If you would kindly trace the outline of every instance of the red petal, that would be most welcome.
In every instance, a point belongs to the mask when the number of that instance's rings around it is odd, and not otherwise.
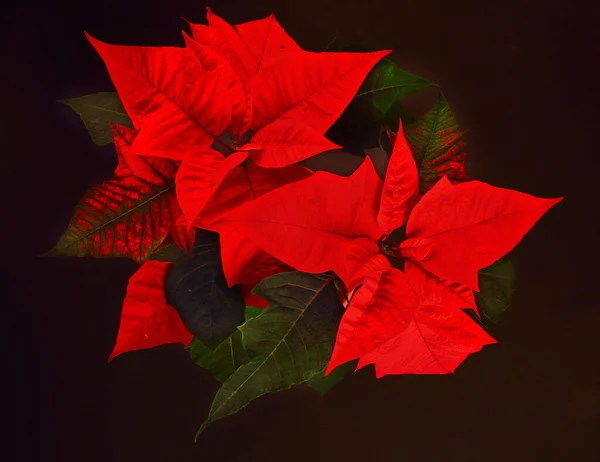
[[[252,70],[257,68],[256,59],[253,54],[249,52],[233,27],[211,12],[210,8],[207,8],[207,18],[210,26],[194,24],[190,24],[193,38],[198,42],[209,47],[223,58],[237,74],[244,85],[248,83],[252,75]]]
[[[296,53],[304,52],[284,30],[272,14],[268,17],[263,19],[252,21],[237,25],[235,27],[241,39],[245,44],[248,50],[255,56],[258,67],[255,72],[257,74],[281,60],[286,59]]]
[[[361,167],[347,178],[320,171],[308,178],[279,188],[233,211],[227,220],[251,239],[259,247],[279,260],[302,272],[317,273],[333,270],[340,276],[348,288],[352,288],[352,277],[367,260],[378,253],[378,247],[374,241],[380,237],[376,217],[382,185],[368,157]]]
[[[184,38],[187,46],[195,55],[206,72],[214,72],[227,86],[230,93],[232,104],[232,115],[230,125],[236,135],[242,135],[249,129],[252,116],[252,106],[250,96],[244,87],[241,80],[237,74],[223,58],[217,53],[208,47],[197,42],[184,33]]]
[[[473,292],[472,290],[459,284],[440,280],[433,275],[425,271],[409,261],[406,261],[404,269],[405,273],[410,284],[416,292],[422,294],[426,292],[429,302],[457,310],[468,309],[472,309],[476,312],[478,312]]]
[[[141,129],[133,147],[135,153],[180,159],[190,152],[209,147],[214,138],[223,132],[231,120],[231,98],[226,83],[213,73],[206,72],[190,50],[171,47],[136,47],[105,44],[86,34],[88,39],[102,57],[125,108],[136,128]]]
[[[406,275],[415,290],[419,291],[420,305],[412,320],[404,330],[396,330],[385,343],[371,353],[362,356],[357,368],[374,363],[378,379],[387,374],[444,374],[453,372],[466,358],[469,354],[479,351],[484,345],[495,343],[494,339],[490,336],[466,314],[456,308],[464,305],[458,296],[434,278],[416,275],[419,269],[414,267]]]
[[[238,231],[220,231],[220,241],[222,264],[224,273],[229,287],[239,284],[252,288],[261,281],[280,272],[293,271],[293,269],[273,257],[258,247],[243,234]]]
[[[260,167],[253,162],[246,165],[238,166],[230,171],[200,214],[194,222],[194,226],[206,229],[214,229],[214,225],[226,221],[229,213],[237,207],[279,187],[309,177],[312,173],[307,169],[299,165],[292,165],[283,168],[275,169]]]
[[[247,154],[242,152],[236,152],[226,158],[220,153],[211,149],[203,152],[190,155],[188,159],[183,161],[177,173],[176,182],[177,197],[182,210],[188,221],[188,224],[193,222],[208,202],[228,173],[246,159]]]
[[[381,361],[388,360],[384,357],[380,358],[378,352],[381,345],[386,344],[390,337],[404,330],[411,323],[418,305],[417,295],[409,285],[406,276],[400,271],[394,268],[365,278],[363,285],[354,295],[351,302],[345,312],[340,324],[333,353],[325,374],[327,374],[336,367],[356,358],[377,358]]]
[[[253,94],[254,112],[251,128],[255,130],[264,127],[280,118],[302,122],[323,135],[340,115],[353,98],[359,87],[374,64],[391,51],[387,50],[371,53],[310,53],[294,54],[293,58],[281,61],[269,68],[269,72],[258,75],[253,84]]]
[[[120,354],[130,351],[151,348],[159,345],[173,343],[182,343],[186,345],[192,340],[193,336],[183,324],[176,310],[166,302],[164,292],[164,280],[172,264],[158,261],[146,261],[130,279],[122,310],[119,330],[115,346],[109,358],[109,362]]]
[[[405,224],[411,211],[418,199],[419,188],[417,168],[411,151],[403,135],[401,122],[387,169],[381,199],[381,203],[378,215],[378,222],[382,233],[388,235]]]
[[[488,266],[511,250],[550,207],[562,200],[562,198],[548,199],[539,198],[520,192],[495,187],[478,181],[474,181],[452,185],[445,176],[429,191],[423,197],[413,210],[408,221],[407,230],[407,240],[400,245],[404,256],[416,262],[426,270],[445,280],[459,283],[478,291],[478,270]]]
[[[249,157],[260,166],[274,168],[295,164],[315,155],[326,151],[341,148],[341,146],[334,144],[322,135],[300,122],[281,118],[261,129],[253,136],[251,141],[253,146],[249,145],[240,147],[240,151],[250,148]],[[256,150],[257,144],[260,149]]]

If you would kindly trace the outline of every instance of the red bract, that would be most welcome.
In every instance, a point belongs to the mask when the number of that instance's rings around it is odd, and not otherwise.
[[[119,330],[115,346],[109,358],[109,362],[120,354],[130,351],[151,348],[159,345],[171,343],[181,343],[186,345],[192,340],[193,336],[184,325],[175,309],[167,304],[164,293],[164,282],[168,271],[173,264],[156,261],[146,261],[130,279],[122,310]]]
[[[478,290],[477,279],[478,270],[491,264],[514,247],[522,237],[549,208],[562,199],[543,199],[473,181],[454,186],[444,177],[418,201],[418,176],[415,164],[400,127],[383,186],[368,158],[352,176],[345,178],[323,172],[273,191],[239,208],[231,214],[230,220],[258,246],[281,261],[301,271],[315,274],[333,269],[351,290],[364,279],[364,284],[355,294],[341,321],[333,354],[327,372],[352,359],[359,358],[359,367],[373,363],[378,377],[387,374],[452,372],[471,353],[494,341],[460,309],[475,308],[472,290]],[[387,235],[407,222],[407,239],[396,250],[387,245]],[[405,272],[392,268],[382,252],[406,259]]]
[[[233,27],[208,10],[208,26],[191,25],[194,38],[185,37],[187,48],[161,47],[137,47],[108,45],[87,36],[104,60],[125,108],[140,133],[132,147],[134,152],[180,160],[182,164],[176,178],[178,199],[190,224],[197,218],[228,173],[248,157],[262,167],[285,167],[337,146],[323,136],[349,103],[372,66],[390,51],[367,53],[311,53],[301,50],[283,30],[273,16]],[[226,130],[235,136],[230,146],[222,136]],[[249,141],[245,143],[248,128],[255,132]],[[222,151],[233,154],[226,158]]]

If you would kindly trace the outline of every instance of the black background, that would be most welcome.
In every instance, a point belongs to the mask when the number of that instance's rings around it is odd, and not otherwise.
[[[500,342],[471,357],[451,376],[394,376],[376,380],[370,367],[351,376],[324,398],[302,387],[258,399],[237,415],[213,424],[194,446],[192,437],[207,413],[218,383],[193,364],[179,346],[166,346],[121,356],[108,366],[107,359],[115,340],[126,283],[137,266],[129,261],[74,259],[35,260],[32,256],[50,248],[64,230],[74,206],[88,185],[107,178],[116,164],[112,148],[94,146],[77,116],[55,100],[113,89],[102,62],[83,36],[84,29],[105,42],[133,45],[182,45],[180,16],[203,23],[205,3],[189,0],[109,0],[92,2],[21,2],[17,8],[2,11],[1,48],[2,213],[3,253],[2,277],[7,347],[3,378],[15,386],[4,397],[18,452],[7,460],[74,461],[327,461],[597,461],[600,412],[598,258],[598,169],[600,18],[598,7],[555,0],[542,2],[465,0],[416,2],[394,0],[212,1],[213,11],[233,24],[276,14],[280,23],[303,48],[319,52],[336,32],[346,42],[362,41],[376,48],[392,48],[399,66],[440,84],[462,124],[470,129],[472,153],[467,170],[479,180],[544,197],[567,196],[534,227],[513,252],[520,284],[512,307],[492,333]]]

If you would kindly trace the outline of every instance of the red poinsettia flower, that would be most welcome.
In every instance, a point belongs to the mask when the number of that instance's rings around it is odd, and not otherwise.
[[[453,185],[445,176],[420,199],[418,191],[418,175],[414,160],[400,127],[383,185],[368,157],[352,176],[346,178],[323,172],[272,191],[234,211],[229,218],[255,244],[279,260],[300,271],[315,273],[333,270],[350,290],[362,284],[356,292],[341,321],[334,350],[327,373],[340,364],[359,358],[358,368],[374,363],[377,375],[410,373],[433,374],[453,372],[469,354],[495,341],[463,312],[462,308],[476,309],[472,290],[478,290],[478,270],[488,266],[512,249],[543,214],[561,199],[544,199],[474,181]],[[406,240],[394,249],[387,245],[388,234],[406,224]],[[391,266],[385,253],[404,259],[404,272]]]
[[[141,47],[108,45],[88,36],[89,40],[103,58],[125,108],[139,134],[132,147],[134,153],[182,160],[176,179],[177,197],[189,224],[195,220],[229,172],[248,158],[261,167],[285,167],[337,146],[326,139],[324,134],[349,103],[372,66],[390,51],[359,53],[312,53],[301,50],[276,21],[274,16],[234,26],[228,24],[208,10],[208,26],[192,25],[193,38],[185,36],[186,47]]]

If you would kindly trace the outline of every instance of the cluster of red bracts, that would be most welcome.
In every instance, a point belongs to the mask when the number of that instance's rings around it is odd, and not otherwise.
[[[272,17],[232,26],[208,11],[208,26],[191,24],[192,37],[185,35],[185,48],[112,46],[87,37],[101,55],[136,131],[127,155],[178,162],[174,180],[177,201],[184,216],[186,233],[193,227],[219,232],[224,273],[230,286],[240,284],[247,291],[272,274],[293,269],[310,273],[334,272],[353,295],[340,324],[328,371],[352,359],[359,359],[358,367],[374,363],[378,378],[386,374],[452,372],[470,354],[495,341],[461,310],[476,309],[472,290],[478,290],[478,269],[488,266],[512,249],[532,226],[558,199],[542,199],[471,180],[454,186],[445,176],[421,197],[415,161],[400,126],[384,181],[380,181],[369,158],[349,177],[308,170],[297,163],[337,146],[324,135],[350,102],[369,71],[388,51],[369,53],[313,53],[302,50]],[[165,300],[163,286],[169,263],[146,261],[129,283],[117,344],[111,358],[122,352],[172,342],[189,343],[191,335]],[[406,240],[394,248],[378,245],[393,231],[406,225]],[[392,267],[385,255],[391,252],[404,259],[404,271]]]

